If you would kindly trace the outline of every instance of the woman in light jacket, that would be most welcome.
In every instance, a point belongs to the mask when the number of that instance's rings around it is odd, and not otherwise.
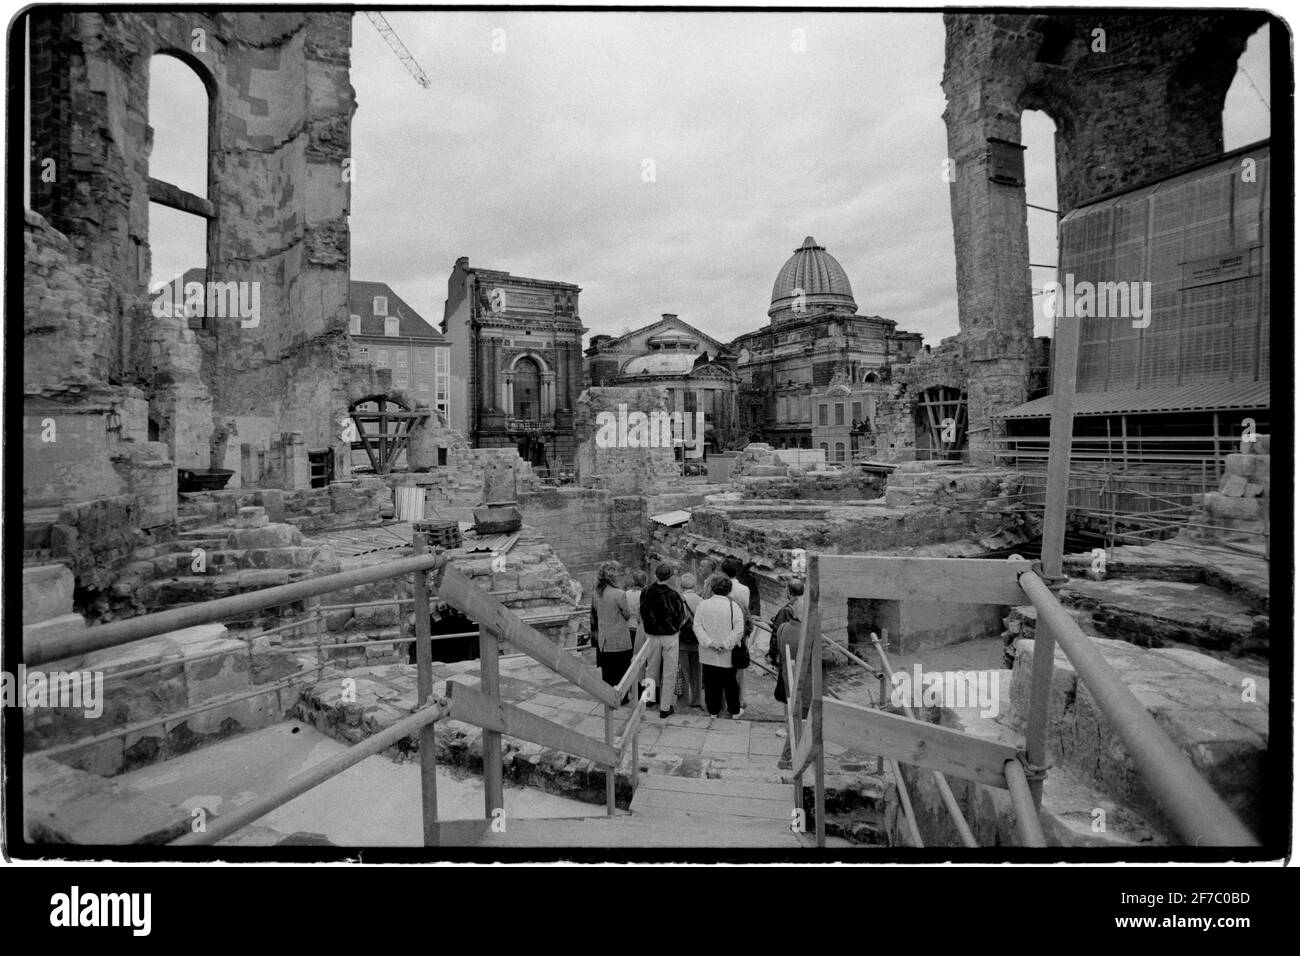
[[[633,656],[633,639],[628,627],[630,609],[626,594],[619,587],[617,563],[608,562],[600,567],[592,605],[597,622],[599,667],[604,681],[611,686],[617,686],[623,677]]]
[[[736,672],[731,663],[731,650],[740,643],[743,636],[744,614],[729,597],[733,582],[724,575],[718,575],[711,586],[712,596],[701,602],[695,613],[694,628],[699,644],[699,657],[703,674],[703,685],[706,708],[711,717],[718,717],[725,696],[728,714],[733,719],[742,715]]]

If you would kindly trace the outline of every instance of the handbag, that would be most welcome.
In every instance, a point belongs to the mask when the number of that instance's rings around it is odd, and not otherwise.
[[[745,638],[742,634],[742,640],[731,650],[731,659],[732,667],[738,670],[749,668],[751,661]],[[732,618],[734,621],[734,607],[732,613]]]

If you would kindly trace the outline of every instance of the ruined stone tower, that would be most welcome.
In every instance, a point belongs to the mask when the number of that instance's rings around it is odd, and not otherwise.
[[[1134,185],[1222,153],[1222,106],[1248,37],[1264,22],[1265,14],[1131,16],[1099,11],[1085,15],[997,14],[945,14],[946,58],[942,84],[945,94],[960,333],[957,338],[965,367],[972,461],[990,461],[992,414],[1025,400],[1033,338],[1033,322],[1020,117],[1024,110],[1042,110],[1055,122],[1059,214],[1102,194]]]
[[[182,13],[36,10],[29,15],[32,64],[32,198],[27,216],[24,339],[24,497],[35,506],[128,495],[136,500],[138,526],[165,524],[176,516],[176,468],[232,468],[232,487],[248,480],[247,461],[278,459],[277,471],[251,476],[267,487],[298,487],[306,472],[289,458],[304,448],[343,449],[335,422],[359,387],[349,383],[347,327],[350,124],[356,105],[350,78],[351,13]],[[257,284],[261,311],[256,323],[221,317],[197,323],[151,308],[149,202],[203,217],[207,226],[206,280]],[[208,94],[207,189],[199,196],[151,177],[150,62],[162,54],[182,60],[198,75]],[[53,422],[57,440],[41,440]]]

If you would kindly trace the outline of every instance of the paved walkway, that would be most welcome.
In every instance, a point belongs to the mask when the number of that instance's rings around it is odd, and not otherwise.
[[[710,718],[705,712],[680,706],[672,718],[660,719],[656,710],[648,709],[641,723],[639,742],[641,773],[781,783],[792,782],[791,774],[776,767],[786,736],[783,709],[772,697],[774,679],[751,667],[746,693],[748,706],[744,719]],[[345,740],[359,740],[382,729],[409,713],[415,702],[415,666],[387,665],[346,671],[316,683],[304,692],[302,710],[319,728]],[[604,739],[603,707],[571,683],[526,657],[503,657],[500,666],[502,700],[597,739]],[[502,745],[509,778],[512,764],[550,770],[550,777],[596,772],[590,761],[565,755],[533,743],[506,737]],[[878,790],[874,757],[852,753],[837,745],[827,747],[827,788],[863,786]],[[481,729],[456,721],[438,722],[439,759],[470,765],[481,760]],[[447,680],[478,687],[478,662],[435,665],[435,693],[442,694]],[[632,711],[629,705],[615,713],[616,737]],[[343,701],[345,686],[349,697],[354,692],[356,701]],[[625,761],[621,777],[630,770]]]

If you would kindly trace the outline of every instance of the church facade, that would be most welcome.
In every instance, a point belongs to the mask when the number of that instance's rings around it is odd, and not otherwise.
[[[871,427],[875,399],[890,380],[892,366],[910,362],[922,349],[921,335],[899,330],[895,321],[878,316],[860,316],[846,272],[837,260],[809,236],[781,268],[773,286],[767,326],[737,338],[731,345],[736,355],[738,429],[748,440],[768,442],[776,447],[814,448],[814,431],[827,446],[829,460],[835,460],[836,442],[843,442],[846,461],[850,456],[853,402],[858,400],[863,407],[857,428],[860,434]],[[844,404],[841,438],[831,436],[836,404]],[[840,396],[838,403],[827,394],[833,384],[861,394],[857,399]],[[829,420],[822,423],[823,409]]]
[[[743,436],[738,426],[736,399],[739,377],[733,369],[734,361],[726,346],[672,314],[665,313],[658,321],[620,336],[597,335],[592,338],[586,353],[587,383],[593,386],[633,387],[650,385],[662,387],[668,392],[669,411],[681,412],[688,429],[693,427],[697,413],[703,413],[704,431],[703,442],[712,452],[734,447]],[[686,436],[693,442],[697,436]]]
[[[519,277],[504,271],[471,267],[467,257],[458,258],[450,275],[442,331],[450,344],[452,393],[449,424],[464,434],[473,448],[514,447],[528,462],[545,469],[568,470],[575,457],[574,410],[584,385],[582,338],[585,331],[578,313],[579,286],[570,283]]]

